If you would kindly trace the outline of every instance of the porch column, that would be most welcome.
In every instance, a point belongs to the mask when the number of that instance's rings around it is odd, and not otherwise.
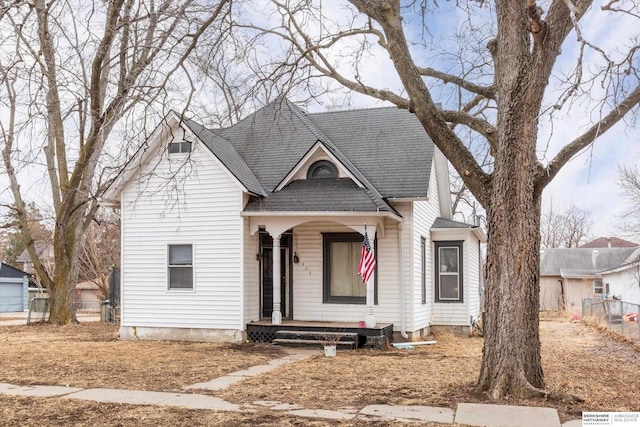
[[[366,297],[367,313],[365,317],[365,325],[367,328],[371,328],[375,327],[376,323],[374,312],[374,277],[376,273],[375,270],[371,277],[366,284]]]
[[[274,325],[282,325],[281,300],[281,241],[280,243],[281,233],[276,236],[273,236],[273,266],[272,270],[273,274],[273,300],[272,323]]]
[[[375,277],[377,274],[377,265],[373,273],[369,279],[366,284],[366,297],[367,313],[365,317],[365,325],[367,328],[371,328],[375,327],[376,323],[374,314],[375,290]],[[375,226],[373,228],[373,234],[369,236],[369,240],[371,247],[375,255],[377,253],[377,249],[374,245],[377,230]]]

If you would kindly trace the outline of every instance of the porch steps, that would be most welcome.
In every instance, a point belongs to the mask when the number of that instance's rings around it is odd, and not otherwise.
[[[317,348],[326,345],[335,345],[339,349],[355,349],[358,345],[358,333],[352,332],[315,331],[292,330],[280,330],[276,332],[276,337],[271,344],[287,347],[312,347]]]

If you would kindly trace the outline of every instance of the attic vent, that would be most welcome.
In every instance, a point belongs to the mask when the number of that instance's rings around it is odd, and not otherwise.
[[[311,165],[308,170],[307,175],[307,179],[320,178],[337,178],[338,174],[337,167],[332,163],[326,160],[319,160]]]

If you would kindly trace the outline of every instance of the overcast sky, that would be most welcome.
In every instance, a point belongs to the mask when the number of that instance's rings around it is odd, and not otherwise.
[[[594,145],[567,164],[546,189],[543,196],[543,207],[547,207],[551,200],[560,209],[572,204],[590,212],[593,223],[592,233],[594,237],[619,234],[616,226],[625,209],[625,203],[616,184],[619,166],[633,166],[640,162],[640,129],[621,123],[598,139]],[[542,162],[546,164],[561,147],[583,132],[598,117],[593,105],[583,102],[574,104],[567,115],[556,118],[552,129],[545,120],[541,120],[539,150]],[[584,37],[591,42],[606,49],[624,45],[632,37],[638,35],[637,23],[630,19],[617,19],[613,21],[603,18],[598,4],[593,11],[593,19],[588,15],[581,25]],[[362,59],[360,70],[363,80],[375,86],[401,91],[400,83],[387,54],[378,46],[374,45],[373,55]],[[455,2],[440,2],[441,9],[436,18],[429,22],[429,34],[436,40],[443,40],[460,21],[466,19],[464,12],[454,7]],[[23,185],[35,199],[48,200],[48,186],[43,179],[35,179],[23,181]],[[342,19],[348,19],[343,3],[336,1],[324,1],[323,12]],[[563,58],[570,58],[557,64],[560,69],[567,71],[574,65],[570,52],[576,50],[575,36],[571,35],[568,43],[563,48]],[[364,96],[352,95],[351,108],[376,107],[382,105],[379,101]],[[415,16],[404,21],[409,36],[419,34],[421,21]],[[415,50],[416,62],[423,61],[432,54],[427,51]],[[10,202],[10,195],[3,184],[0,188],[0,202]],[[261,6],[256,13],[256,19],[267,16]],[[325,107],[318,105],[309,107],[313,111],[320,111]],[[593,97],[598,96],[599,87],[593,87]],[[549,1],[541,0],[540,4],[545,8]],[[439,65],[435,62],[418,65]],[[557,83],[552,79],[551,86]],[[325,105],[333,104],[329,100]]]

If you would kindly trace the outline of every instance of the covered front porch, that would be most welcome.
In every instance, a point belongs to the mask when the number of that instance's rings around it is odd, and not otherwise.
[[[374,348],[391,343],[393,339],[393,324],[389,323],[378,323],[372,327],[368,327],[359,322],[334,322],[312,321],[303,321],[283,319],[281,324],[277,325],[273,324],[271,320],[261,320],[246,324],[247,339],[252,342],[261,343],[271,343],[278,338],[279,335],[285,335],[294,336],[295,333],[301,336],[309,335],[317,337],[318,346],[322,346],[325,336],[331,336],[336,333],[344,333],[357,334],[356,347],[361,348],[369,347]]]
[[[389,223],[397,224],[398,218],[389,218],[387,214],[376,215],[316,213],[312,215],[266,215],[248,214],[247,232],[257,247],[259,294],[259,304],[247,308],[249,316],[245,317],[247,323],[260,321],[260,324],[281,325],[284,321],[348,322],[351,329],[358,329],[359,321],[365,321],[367,328],[376,328],[378,319],[384,323],[394,323],[396,319],[387,315],[377,319],[378,315],[382,313],[378,304],[378,283],[380,279],[376,271],[364,285],[357,273],[365,228],[374,251],[378,252],[375,242],[385,236]],[[389,314],[391,300],[385,299],[384,313]],[[253,293],[253,286],[249,285],[248,291]],[[385,279],[385,284],[392,285],[389,281]]]

